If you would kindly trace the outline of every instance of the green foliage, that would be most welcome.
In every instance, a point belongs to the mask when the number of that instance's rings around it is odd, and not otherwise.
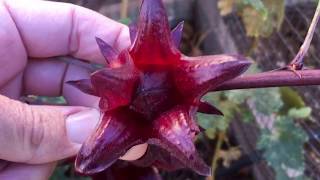
[[[206,96],[205,99],[218,105],[218,108],[222,110],[226,117],[221,117],[199,114],[199,122],[202,127],[207,129],[206,135],[211,138],[216,138],[217,131],[225,131],[234,117],[236,115],[245,122],[252,122],[256,118],[262,118],[258,116],[270,117],[271,122],[267,121],[268,126],[259,126],[266,128],[261,130],[261,135],[258,140],[257,148],[264,150],[264,157],[267,162],[276,172],[276,177],[278,180],[297,179],[306,179],[303,177],[304,165],[303,145],[307,140],[307,135],[299,125],[295,124],[295,120],[307,119],[311,115],[311,110],[309,107],[305,107],[305,103],[299,94],[291,88],[264,88],[266,89],[243,90],[236,90],[217,93],[211,93]],[[253,66],[248,73],[259,72],[258,68]],[[258,124],[265,122],[257,121]]]
[[[123,24],[128,25],[131,23],[131,19],[129,18],[123,18],[118,21]]]
[[[217,107],[222,110],[223,110],[224,116],[220,116],[210,115],[199,113],[197,115],[198,122],[201,127],[205,129],[206,129],[206,134],[209,138],[214,139],[216,135],[217,132],[221,131],[225,131],[228,127],[230,122],[233,118],[235,112],[239,110],[236,104],[231,101],[225,99],[224,101],[223,93],[209,93],[203,98],[207,101],[213,104],[215,104],[212,102],[217,102],[219,103]]]
[[[70,167],[70,165],[64,165],[62,166],[57,166],[53,173],[53,174],[50,178],[50,180],[91,180],[91,178],[89,177],[84,177],[76,176],[73,172],[75,171],[70,171],[70,173],[66,173],[69,171]],[[67,174],[69,175],[66,175]]]
[[[305,106],[305,104],[303,100],[299,94],[291,88],[287,87],[282,87],[281,89],[280,87],[281,98],[284,103],[283,110],[282,108],[282,112],[286,113],[289,109],[294,108],[301,108]]]
[[[227,98],[228,99],[232,101],[238,105],[241,105],[242,104],[251,97],[252,97],[253,93],[252,92],[254,91],[250,90],[234,90],[232,91],[226,92],[225,95]]]
[[[242,19],[248,36],[257,38],[260,37],[267,37],[271,35],[274,30],[279,30],[283,21],[285,12],[285,0],[243,0],[239,1],[235,0],[221,0],[218,2],[218,6],[222,15],[226,15],[232,12],[235,6],[238,12]]]
[[[280,111],[284,109],[283,106],[285,106],[288,112],[283,116],[278,115],[272,129],[271,130],[263,129],[261,136],[258,141],[258,148],[265,150],[264,157],[270,166],[275,170],[277,179],[280,180],[284,180],[293,178],[298,179],[303,179],[304,162],[303,149],[303,145],[307,140],[307,136],[303,129],[296,125],[295,124],[293,119],[301,119],[309,117],[311,113],[311,109],[308,107],[304,107],[304,103],[298,93],[288,88],[283,89],[275,88],[268,88],[264,89],[231,91],[226,93],[227,98],[240,105],[250,101],[257,112],[266,116],[273,114],[280,114]]]
[[[256,109],[256,110],[265,115],[270,115],[279,111],[283,105],[283,103],[280,96],[279,89],[280,88],[264,88],[266,89],[261,89],[253,90],[254,92],[254,94],[252,98],[254,102]]]
[[[59,97],[55,97],[39,96],[29,95],[26,97],[24,97],[24,101],[25,100],[30,103],[33,104],[37,105],[40,104],[40,105],[47,104],[64,105],[66,104],[66,102],[65,98],[61,96]]]
[[[303,174],[305,166],[304,161],[304,155],[303,144],[308,140],[307,135],[302,128],[295,124],[293,119],[288,116],[278,116],[274,125],[274,129],[270,130],[262,130],[262,133],[256,148],[264,150],[264,157],[270,166],[275,170],[276,174],[276,179],[278,180],[303,179]]]
[[[273,113],[277,113],[281,108],[283,105],[283,103],[280,97],[279,89],[277,88],[269,88],[265,89],[245,90],[238,90],[227,92],[226,93],[227,98],[233,102],[240,106],[244,103],[248,101],[252,102],[252,104],[258,112],[263,114],[265,115],[269,115]]]
[[[238,90],[230,92],[227,93],[227,98],[235,102],[239,105],[240,105],[246,101],[244,100],[249,100],[253,102],[257,110],[261,113],[266,114],[264,115],[269,115],[275,112],[278,112],[281,107],[282,107],[283,103],[281,100],[280,95],[278,88],[270,88],[266,89],[246,90]]]
[[[249,101],[251,102],[251,103],[259,113],[261,113],[265,115],[271,115],[272,113],[276,113],[280,110],[283,105],[283,103],[279,89],[280,88],[266,88],[262,89],[242,90],[237,90],[229,91],[225,92],[225,97],[226,95],[227,99],[235,103],[240,107],[243,107],[243,104]],[[256,67],[256,66],[252,66],[248,71],[247,73],[256,73],[261,71]],[[246,108],[241,108],[244,109]]]
[[[242,7],[246,6],[251,7],[261,14],[263,17],[267,17],[268,13],[268,11],[267,9],[261,0],[244,0],[240,1],[234,0],[222,0],[218,1],[218,6],[220,10],[220,14],[222,15],[226,15],[231,13],[234,7],[234,6],[242,8]]]
[[[246,31],[248,36],[255,37],[269,37],[275,29],[279,29],[280,28],[284,18],[285,4],[284,0],[264,0],[262,5],[265,5],[258,9],[256,8],[261,6],[252,6],[244,5],[240,10],[240,14],[244,23]],[[258,4],[262,3],[260,0],[259,2],[261,3],[255,3]],[[243,0],[246,1],[248,0]]]
[[[311,114],[312,109],[309,107],[302,107],[304,108],[296,109],[298,108],[293,108],[289,110],[288,115],[289,117],[297,119],[304,119],[308,118]]]
[[[252,7],[257,11],[264,17],[266,18],[268,14],[268,10],[265,6],[263,2],[260,0],[243,0],[242,3],[244,5],[248,5]]]
[[[252,111],[249,111],[251,110],[245,107],[242,107],[238,113],[241,113],[241,120],[246,123],[253,122],[255,118],[253,114],[252,115]]]

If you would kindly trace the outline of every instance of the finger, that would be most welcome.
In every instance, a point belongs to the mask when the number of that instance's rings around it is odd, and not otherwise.
[[[62,91],[61,88],[65,73],[67,69],[67,64],[62,61],[58,61],[56,58],[54,58],[43,60],[36,59],[29,60],[24,73],[24,93],[28,95],[51,96],[60,96]]]
[[[104,60],[95,41],[96,36],[101,38],[114,47],[119,50],[125,48],[130,44],[129,31],[127,27],[103,16],[93,11],[75,5],[46,1],[27,1],[5,0],[3,3],[14,21],[22,39],[29,56],[39,58],[66,55],[72,55],[77,58],[89,60],[100,63],[104,63]]]
[[[76,88],[65,83],[67,81],[83,79],[90,79],[90,73],[88,69],[77,65],[71,64],[67,65],[65,62],[61,61],[56,58],[49,58],[51,59],[39,60],[30,60],[26,68],[24,76],[24,93],[27,94],[47,96],[59,96],[63,95],[67,101],[69,105],[85,106],[98,108],[98,104],[99,98],[91,95],[86,94],[82,92]]]
[[[7,167],[8,167],[9,163],[8,161],[2,160],[0,158],[0,172]]]
[[[87,138],[96,130],[96,126],[90,125],[92,126],[88,126],[88,118],[89,120],[92,115],[87,113],[88,112],[80,112],[75,114],[68,117],[67,122],[68,132],[67,130],[68,135],[71,139],[73,142],[81,144],[84,143]],[[120,157],[120,159],[130,161],[136,160],[140,158],[146,153],[148,146],[145,142],[144,144],[137,145],[130,148],[124,156]],[[100,119],[103,118],[101,114]]]
[[[72,156],[76,154],[81,145],[71,141],[75,138],[67,135],[76,136],[86,133],[88,136],[91,132],[86,132],[87,128],[93,131],[100,118],[100,112],[81,107],[61,107],[39,106],[30,106],[3,96],[0,96],[0,158],[8,161],[28,163],[46,163]],[[73,121],[74,118],[69,119],[68,117],[81,112],[84,112],[88,114],[85,120],[83,118],[82,126],[77,129],[73,128],[73,124],[77,125],[79,122]],[[75,130],[79,130],[76,132],[72,132]],[[70,131],[73,133],[66,133]]]
[[[100,98],[95,96],[94,96],[84,93],[78,89],[66,83],[66,82],[75,80],[84,79],[90,79],[90,72],[86,69],[80,66],[71,64],[68,67],[68,68],[62,81],[61,82],[62,94],[70,105],[79,105],[98,108]]]
[[[26,64],[27,59],[27,55],[18,31],[15,24],[13,18],[12,20],[10,13],[6,9],[6,8],[0,0],[0,18],[1,16],[0,25],[0,65],[1,63],[0,70],[0,89],[11,80],[18,74],[21,73]]]
[[[14,100],[5,97],[0,95],[0,158],[9,161],[35,164],[46,163],[62,159],[76,155],[81,145],[95,129],[101,117],[100,112],[94,109],[89,109],[81,107],[63,107],[41,106],[30,106]],[[132,150],[127,157],[127,159],[138,159],[145,153],[145,149],[139,147]]]
[[[10,98],[15,99],[19,99],[21,95],[22,87],[22,85],[23,73],[20,73],[13,79],[6,84],[1,88],[0,89],[0,94],[1,94]]]
[[[49,179],[49,178],[53,171],[56,163],[51,163],[39,165],[30,165],[24,164],[12,163],[2,171],[0,171],[0,179],[3,180],[20,180],[24,179],[29,180],[42,180]]]

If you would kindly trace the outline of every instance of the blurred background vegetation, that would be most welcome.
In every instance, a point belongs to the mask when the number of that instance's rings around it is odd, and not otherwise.
[[[276,179],[282,180],[293,179],[316,179],[320,177],[319,111],[320,87],[287,87],[250,90],[240,90],[209,93],[204,98],[214,104],[223,111],[224,117],[213,116],[198,113],[199,125],[206,130],[196,141],[197,147],[205,161],[212,166],[215,173],[215,177],[201,177],[187,170],[183,170],[169,173],[161,172],[163,179],[247,179],[267,180]],[[185,20],[185,26],[181,48],[184,53],[191,56],[226,53],[243,54],[251,58],[254,64],[247,73],[272,70],[285,65],[293,59],[304,39],[316,7],[316,1],[309,0],[193,0],[164,0],[172,27],[181,21]],[[64,2],[72,3],[89,8],[117,21],[127,24],[134,22],[137,16],[140,0],[65,0]],[[58,180],[91,179],[87,177],[79,177],[72,171],[72,163],[61,162],[50,180]],[[310,67],[319,67],[320,60],[319,43],[319,29],[318,27],[305,63]],[[63,97],[53,98],[28,96],[28,101],[35,103],[48,102],[52,103],[65,104]]]

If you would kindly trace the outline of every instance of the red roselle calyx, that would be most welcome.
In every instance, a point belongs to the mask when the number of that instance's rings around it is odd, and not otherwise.
[[[129,28],[132,42],[132,47],[119,52],[97,37],[97,42],[107,62],[106,67],[93,73],[90,80],[83,80],[68,82],[84,92],[101,97],[100,108],[104,114],[101,123],[96,131],[83,145],[76,158],[76,169],[80,172],[88,174],[97,173],[102,171],[109,167],[132,146],[143,143],[149,143],[147,154],[134,163],[137,165],[154,166],[169,170],[173,170],[181,168],[189,168],[202,175],[210,175],[210,169],[199,156],[193,143],[194,137],[200,132],[194,115],[198,112],[221,115],[222,113],[209,103],[200,101],[202,96],[222,83],[238,76],[246,70],[250,64],[244,57],[236,55],[218,55],[195,57],[188,57],[182,54],[177,48],[181,38],[183,23],[181,23],[171,32],[164,7],[161,0],[143,0],[137,26]]]

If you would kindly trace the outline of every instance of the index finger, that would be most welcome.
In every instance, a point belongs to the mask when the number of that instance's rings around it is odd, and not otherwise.
[[[3,3],[15,23],[26,50],[29,57],[38,58],[66,55],[71,55],[77,58],[84,59],[99,63],[104,63],[104,60],[95,41],[95,37],[100,37],[115,48],[119,50],[127,47],[130,43],[129,32],[127,26],[121,24],[103,16],[103,15],[82,7],[70,4],[45,1],[27,1],[5,0]]]

